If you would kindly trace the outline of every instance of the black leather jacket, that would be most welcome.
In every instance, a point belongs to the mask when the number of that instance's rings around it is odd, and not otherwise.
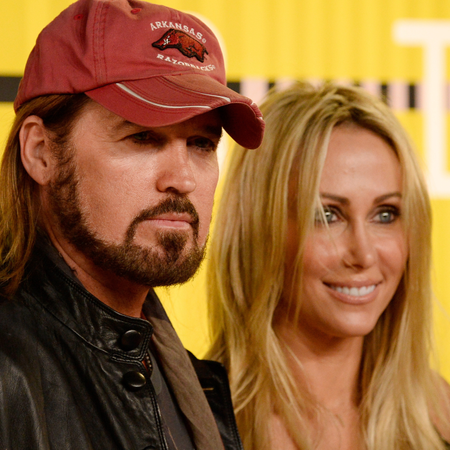
[[[152,325],[147,321],[122,315],[107,307],[85,290],[58,256],[59,261],[41,244],[33,256],[25,278],[14,299],[2,301],[0,305],[0,450],[81,450],[90,449],[121,450],[166,449],[167,445],[161,430],[161,421],[152,386],[142,362],[152,334]],[[200,361],[191,355],[191,359],[213,412],[226,450],[242,449],[234,418],[226,373],[222,365],[211,361]],[[123,335],[131,329],[141,334],[141,342],[136,346],[124,341]],[[155,305],[162,310],[156,295],[152,294],[148,300],[152,309]],[[137,381],[132,377],[123,375],[131,373],[138,376]]]

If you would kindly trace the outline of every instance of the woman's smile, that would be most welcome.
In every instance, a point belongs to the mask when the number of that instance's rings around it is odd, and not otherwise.
[[[402,177],[400,164],[392,147],[383,139],[371,131],[354,125],[341,125],[332,130],[319,188],[320,201],[315,214],[315,225],[306,238],[303,262],[300,321],[299,326],[305,330],[310,330],[312,336],[318,335],[340,337],[363,337],[372,331],[380,316],[393,298],[405,270],[408,255],[406,238],[402,220]],[[292,267],[297,253],[297,223],[295,217],[290,217],[288,227],[288,267]]]

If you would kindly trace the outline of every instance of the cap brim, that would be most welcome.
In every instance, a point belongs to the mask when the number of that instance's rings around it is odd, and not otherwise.
[[[261,113],[256,105],[248,98],[239,94],[211,78],[207,76],[192,74],[173,75],[156,77],[111,84],[85,92],[88,96],[109,110],[131,122],[144,126],[157,127],[175,124],[189,119],[197,115],[219,108],[224,129],[237,143],[246,148],[253,149],[260,146],[264,131],[264,122]]]

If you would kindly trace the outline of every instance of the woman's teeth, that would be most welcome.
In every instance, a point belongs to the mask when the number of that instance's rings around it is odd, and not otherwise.
[[[376,285],[364,286],[359,288],[357,287],[345,287],[329,285],[332,289],[337,291],[337,292],[352,296],[358,297],[366,295],[374,291]]]

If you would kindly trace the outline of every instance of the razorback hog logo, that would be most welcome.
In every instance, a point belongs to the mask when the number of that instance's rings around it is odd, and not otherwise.
[[[190,58],[195,57],[199,62],[204,62],[205,54],[208,54],[205,46],[186,33],[182,31],[174,29],[170,29],[157,41],[151,45],[160,49],[160,50],[164,50],[168,48],[176,48],[184,55]]]

